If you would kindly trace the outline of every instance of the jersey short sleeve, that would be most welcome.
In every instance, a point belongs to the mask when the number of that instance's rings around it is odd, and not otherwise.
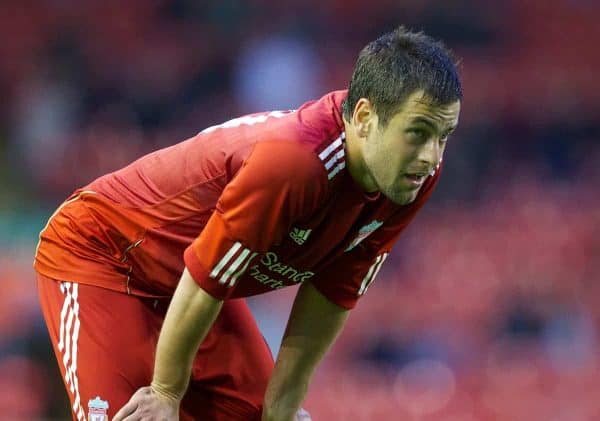
[[[414,218],[419,210],[425,203],[432,193],[439,176],[439,171],[424,185],[423,190],[411,205],[401,208],[379,228],[352,249],[346,251],[317,274],[311,281],[317,290],[334,303],[346,309],[351,309],[355,307],[358,301],[367,291],[375,279],[401,233]]]
[[[187,267],[195,281],[206,291],[216,298],[224,299],[231,295],[239,279],[256,256],[269,250],[272,245],[279,243],[296,220],[314,211],[324,196],[328,180],[319,159],[311,150],[297,143],[282,141],[264,141],[257,144],[237,173],[224,189],[217,203],[216,208],[200,235],[185,251],[184,258]]]

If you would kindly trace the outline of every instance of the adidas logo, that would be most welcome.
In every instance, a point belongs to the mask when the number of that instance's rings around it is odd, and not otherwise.
[[[312,230],[311,229],[305,230],[304,230],[297,228],[292,228],[292,230],[289,235],[297,244],[302,245],[308,238]]]

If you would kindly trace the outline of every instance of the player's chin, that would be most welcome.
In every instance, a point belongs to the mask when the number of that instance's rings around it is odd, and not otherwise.
[[[394,203],[402,206],[407,205],[413,202],[416,198],[420,189],[416,189],[412,190],[394,191],[390,192],[385,196],[389,199]]]

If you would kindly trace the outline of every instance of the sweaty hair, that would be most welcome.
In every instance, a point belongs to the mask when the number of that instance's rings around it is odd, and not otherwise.
[[[342,106],[344,118],[350,120],[356,104],[360,98],[366,98],[371,102],[379,118],[381,127],[385,127],[393,115],[399,111],[407,98],[416,91],[423,90],[427,98],[435,105],[446,105],[462,99],[462,88],[452,54],[441,42],[437,41],[421,32],[411,32],[401,26],[395,30],[380,37],[366,46],[359,54],[350,83],[347,97]]]

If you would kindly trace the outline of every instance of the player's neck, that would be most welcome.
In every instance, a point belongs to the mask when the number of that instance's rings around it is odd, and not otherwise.
[[[365,163],[362,153],[361,140],[357,135],[352,125],[344,121],[346,137],[345,148],[346,162],[348,171],[359,187],[364,191],[368,193],[376,192],[377,188],[375,183],[370,174]]]

